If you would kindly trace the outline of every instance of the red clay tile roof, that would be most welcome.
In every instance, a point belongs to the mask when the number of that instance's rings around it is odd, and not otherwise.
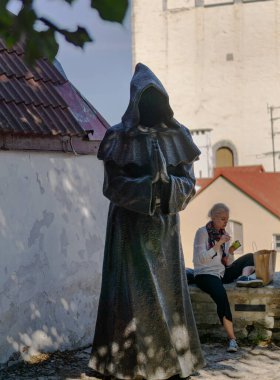
[[[45,59],[41,59],[37,61],[35,67],[31,69],[27,67],[23,60],[24,50],[20,44],[15,45],[12,49],[7,49],[2,40],[0,38],[0,134],[6,134],[10,133],[19,135],[46,136],[54,135],[87,136],[89,131],[93,131],[93,139],[101,141],[109,125],[95,109],[90,103],[85,100],[82,96],[59,70]]]
[[[265,172],[262,166],[256,166],[246,167],[220,168],[215,169],[214,176],[213,178],[201,179],[197,179],[197,185],[201,187],[197,193],[199,194],[215,181],[217,178],[222,177],[264,207],[273,214],[279,218],[280,218],[280,172],[270,173]]]
[[[254,165],[250,166],[244,166],[230,167],[214,168],[214,176],[218,175],[218,174],[223,172],[232,173],[230,172],[236,173],[236,172],[240,173],[244,172],[245,173],[260,173],[265,171],[262,165]]]
[[[201,190],[210,184],[210,182],[213,182],[213,178],[197,178],[196,180],[196,184]]]

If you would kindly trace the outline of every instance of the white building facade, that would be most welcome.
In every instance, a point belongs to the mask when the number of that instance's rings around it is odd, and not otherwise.
[[[148,65],[162,81],[170,96],[170,102],[176,118],[192,130],[212,130],[211,135],[212,162],[214,166],[263,165],[267,171],[280,170],[280,109],[274,108],[270,116],[268,106],[280,107],[280,0],[247,1],[231,0],[134,0],[132,7],[133,63],[142,62]],[[199,145],[203,153],[201,159],[205,161],[202,176],[207,176],[207,158],[203,145]],[[272,140],[271,115],[273,124],[273,138]],[[228,161],[224,164],[224,155]],[[197,136],[193,133],[195,141]]]
[[[199,130],[192,129],[191,134],[192,132],[192,137],[194,141],[201,151],[201,155],[199,160],[194,162],[194,166],[195,174],[197,178],[208,177],[206,178],[212,177],[213,173],[213,153],[211,141],[211,129],[197,129]]]

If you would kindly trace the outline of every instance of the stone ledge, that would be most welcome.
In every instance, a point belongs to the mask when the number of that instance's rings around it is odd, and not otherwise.
[[[235,331],[238,339],[248,340],[252,343],[258,343],[262,341],[272,341],[280,342],[280,273],[276,273],[273,283],[267,286],[259,288],[237,288],[234,283],[225,285],[231,307]],[[216,306],[210,296],[201,290],[195,285],[189,285],[190,296],[199,334],[202,340],[206,340],[213,339],[217,340],[224,339],[226,335],[216,313]]]

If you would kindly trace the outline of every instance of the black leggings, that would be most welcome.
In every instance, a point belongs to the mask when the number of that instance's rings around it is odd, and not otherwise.
[[[231,266],[225,268],[225,272],[223,278],[220,278],[214,275],[206,274],[197,275],[195,278],[195,282],[199,288],[209,294],[216,304],[217,306],[217,313],[222,324],[223,324],[223,319],[225,316],[228,320],[232,321],[232,316],[228,299],[226,291],[223,285],[224,284],[230,283],[237,279],[241,275],[244,268],[248,266],[254,266],[254,261],[252,252],[244,255],[233,262]]]

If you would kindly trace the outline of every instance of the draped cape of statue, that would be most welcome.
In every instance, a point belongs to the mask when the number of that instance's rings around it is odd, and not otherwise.
[[[103,192],[110,201],[104,255],[102,285],[92,350],[89,366],[101,374],[119,379],[134,379],[139,376],[149,380],[157,380],[166,379],[176,375],[183,378],[202,367],[204,363],[190,300],[185,274],[185,268],[180,238],[178,212],[184,209],[194,194],[195,180],[193,172],[193,161],[198,158],[200,151],[193,142],[189,130],[174,119],[167,94],[162,84],[147,66],[138,63],[131,84],[131,93],[130,102],[120,124],[109,128],[99,148],[98,158],[104,161],[105,173]],[[141,117],[139,109],[139,103],[145,91],[152,86],[162,95],[164,114],[163,121],[151,127],[147,127],[140,124]],[[160,173],[163,167],[167,169],[168,181],[154,180],[157,169]]]

